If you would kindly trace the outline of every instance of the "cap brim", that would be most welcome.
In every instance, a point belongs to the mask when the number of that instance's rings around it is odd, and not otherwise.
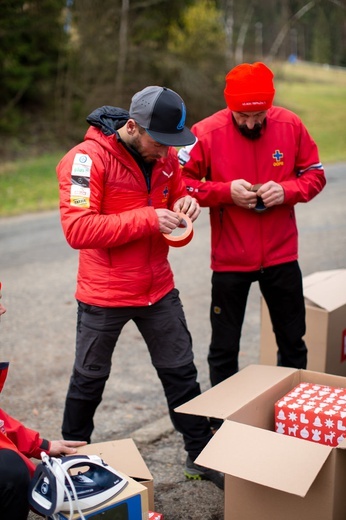
[[[158,132],[146,129],[147,133],[156,141],[161,144],[168,146],[177,146],[175,147],[191,145],[195,143],[196,139],[195,135],[187,128],[185,127],[182,131],[174,134],[170,134]]]

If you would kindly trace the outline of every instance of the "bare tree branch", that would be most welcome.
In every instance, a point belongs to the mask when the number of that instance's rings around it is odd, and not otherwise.
[[[288,31],[293,23],[298,20],[318,3],[321,0],[313,0],[306,4],[293,15],[281,29],[278,34],[272,45],[270,50],[268,54],[267,60],[270,61],[275,57],[283,41],[286,36]]]

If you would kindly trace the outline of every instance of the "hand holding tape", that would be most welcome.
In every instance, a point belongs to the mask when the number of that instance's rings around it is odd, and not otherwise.
[[[193,234],[193,228],[191,219],[187,215],[183,213],[178,213],[179,217],[182,221],[176,230],[180,230],[183,229],[184,231],[178,235],[171,233],[168,234],[164,233],[163,236],[166,241],[170,246],[175,247],[181,247],[186,245],[192,240]]]

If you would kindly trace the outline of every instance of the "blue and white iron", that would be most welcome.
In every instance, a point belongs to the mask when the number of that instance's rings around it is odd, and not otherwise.
[[[128,483],[127,479],[105,463],[101,458],[95,455],[80,455],[57,458],[50,457],[42,451],[41,456],[42,462],[37,466],[29,488],[29,503],[37,512],[54,519],[57,512],[69,512],[71,520],[74,513],[78,511],[81,520],[86,520],[82,512],[96,507],[112,498],[124,488]]]

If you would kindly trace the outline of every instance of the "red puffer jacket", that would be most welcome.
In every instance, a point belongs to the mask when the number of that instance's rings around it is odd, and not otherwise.
[[[32,458],[40,459],[40,455],[42,451],[49,453],[49,442],[41,438],[38,432],[25,427],[24,425],[0,409],[0,449],[9,449],[18,453],[26,463],[31,475],[33,475],[36,465],[29,459]]]
[[[0,449],[9,449],[19,454],[27,465],[31,475],[33,474],[36,466],[30,459],[31,457],[40,459],[40,453],[43,451],[49,454],[50,442],[40,437],[39,433],[26,427],[20,422],[9,415],[0,408]],[[9,363],[7,362],[0,362],[0,394],[6,379]]]
[[[90,127],[86,134],[84,142],[76,146],[65,155],[57,167],[60,190],[60,200],[61,222],[66,239],[73,248],[80,250],[76,298],[84,303],[105,307],[146,306],[156,302],[174,288],[173,276],[168,260],[168,246],[159,230],[159,222],[154,208],[172,208],[176,200],[186,195],[186,188],[183,182],[175,148],[169,148],[167,157],[156,162],[152,171],[150,192],[147,187],[145,177],[133,157],[117,140],[114,131],[108,132],[99,124],[100,128]]]
[[[209,206],[212,235],[211,268],[216,271],[255,271],[262,268],[296,260],[298,255],[298,237],[294,206],[297,202],[308,202],[322,190],[326,182],[323,168],[320,162],[316,145],[299,118],[294,113],[279,107],[273,107],[268,110],[263,134],[257,140],[250,140],[241,134],[232,119],[231,110],[224,109],[194,125],[191,130],[198,138],[197,143],[178,151],[188,192],[198,200],[201,206]],[[242,208],[233,203],[230,190],[231,182],[237,179],[244,179],[254,185],[272,180],[280,184],[284,190],[284,203],[259,213]]]

